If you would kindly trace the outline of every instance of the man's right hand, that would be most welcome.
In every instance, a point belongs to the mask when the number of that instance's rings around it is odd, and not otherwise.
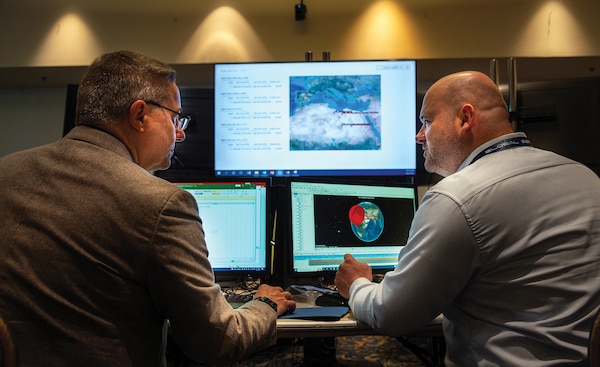
[[[356,260],[352,255],[346,254],[344,257],[344,262],[340,265],[334,281],[338,291],[343,298],[350,299],[349,293],[351,285],[357,278],[366,278],[371,281],[373,280],[371,267],[367,264]]]
[[[296,303],[291,298],[291,293],[283,290],[283,288],[276,286],[272,286],[265,284],[261,284],[254,295],[253,299],[254,298],[266,297],[277,304],[277,310],[278,316],[282,315],[289,312],[293,312],[296,308]]]

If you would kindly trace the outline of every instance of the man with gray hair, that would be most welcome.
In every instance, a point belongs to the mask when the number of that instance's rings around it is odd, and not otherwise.
[[[79,86],[75,127],[60,141],[0,158],[0,314],[12,332],[19,355],[19,366],[158,366],[164,364],[165,326],[169,320],[173,338],[189,358],[211,363],[231,363],[276,342],[276,318],[295,307],[290,294],[279,287],[260,285],[252,301],[235,310],[228,304],[214,278],[195,199],[182,189],[153,175],[151,171],[169,168],[176,141],[183,141],[190,118],[182,113],[179,90],[175,82],[175,71],[164,63],[134,52],[122,51],[100,56],[90,67]]]

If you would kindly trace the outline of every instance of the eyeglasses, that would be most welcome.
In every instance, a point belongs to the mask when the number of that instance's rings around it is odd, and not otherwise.
[[[160,104],[156,102],[147,100],[148,101],[143,101],[148,104],[153,105],[171,112],[175,115],[176,119],[175,120],[176,124],[174,125],[180,130],[185,130],[191,120],[191,116],[184,114],[181,113]]]

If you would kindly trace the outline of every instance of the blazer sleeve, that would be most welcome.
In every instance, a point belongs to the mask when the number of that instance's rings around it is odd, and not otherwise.
[[[158,313],[169,319],[173,337],[186,354],[195,359],[210,363],[232,363],[258,350],[276,343],[276,322],[277,316],[270,307],[262,302],[254,301],[250,302],[243,307],[235,310],[229,305],[223,296],[220,288],[215,282],[214,274],[208,259],[208,252],[201,221],[199,217],[196,201],[190,194],[182,190],[178,190],[165,202],[154,231],[147,281],[148,288]]]

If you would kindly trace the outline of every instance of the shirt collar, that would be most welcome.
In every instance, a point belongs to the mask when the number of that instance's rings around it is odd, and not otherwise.
[[[490,140],[476,148],[463,162],[459,167],[457,171],[461,170],[472,163],[473,159],[483,151],[493,145],[501,141],[506,139],[517,138],[526,138],[526,134],[522,132],[512,133],[503,135],[494,139]]]

